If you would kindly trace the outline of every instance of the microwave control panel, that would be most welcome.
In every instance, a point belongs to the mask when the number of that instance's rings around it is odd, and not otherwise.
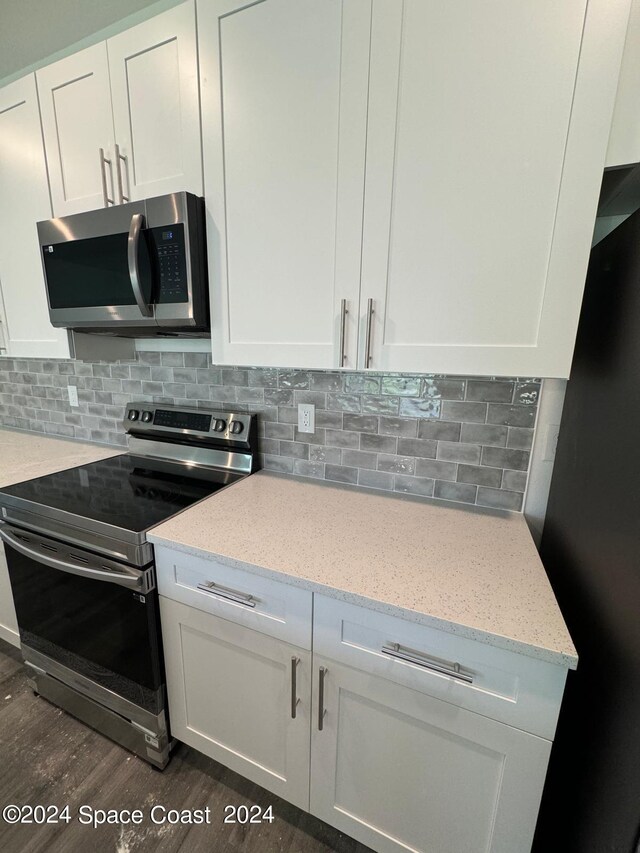
[[[148,229],[152,251],[155,256],[157,266],[159,285],[157,299],[158,303],[176,303],[188,301],[188,287],[186,253],[184,230],[184,225],[180,223],[169,226]]]

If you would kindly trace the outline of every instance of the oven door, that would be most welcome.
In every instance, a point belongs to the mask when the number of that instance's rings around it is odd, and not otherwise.
[[[37,223],[51,320],[53,326],[77,328],[99,328],[113,325],[139,327],[156,326],[155,311],[152,303],[153,273],[145,220],[146,208],[142,201]]]
[[[39,534],[2,524],[0,528],[0,537],[4,541],[22,646],[27,662],[32,661],[59,680],[69,683],[71,674],[77,676],[70,685],[117,711],[121,711],[120,698],[157,716],[163,709],[164,699],[158,616],[158,601],[153,568],[139,569],[127,566]]]

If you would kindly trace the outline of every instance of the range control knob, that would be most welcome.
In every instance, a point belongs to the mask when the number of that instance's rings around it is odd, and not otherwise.
[[[134,409],[130,410],[129,409],[128,418],[129,420],[134,421],[138,420],[139,416],[139,411]]]
[[[214,430],[217,432],[224,432],[226,429],[226,425],[227,427],[226,421],[222,419],[216,419],[215,422],[214,426]]]
[[[244,427],[243,423],[239,421],[233,421],[230,426],[230,430],[232,434],[239,434],[243,431]]]
[[[141,420],[146,423],[150,422],[152,420],[153,416],[152,412],[148,411],[144,411],[141,416]]]

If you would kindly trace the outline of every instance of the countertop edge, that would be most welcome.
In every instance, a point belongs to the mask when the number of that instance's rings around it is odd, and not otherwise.
[[[325,595],[375,611],[400,618],[471,640],[536,659],[568,669],[577,670],[578,659],[577,655],[526,643],[466,625],[388,603],[290,574],[281,570],[246,562],[208,550],[188,545],[156,534],[152,530],[147,533],[147,540],[156,545],[205,559],[215,560],[224,565]]]

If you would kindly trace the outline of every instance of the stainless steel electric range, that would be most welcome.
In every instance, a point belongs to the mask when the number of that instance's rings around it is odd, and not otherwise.
[[[130,402],[123,420],[128,437],[128,453],[26,481],[0,490],[0,537],[4,541],[24,660],[35,691],[161,769],[169,760],[170,744],[153,548],[146,535],[150,528],[253,472],[257,466],[257,428],[255,415]]]

